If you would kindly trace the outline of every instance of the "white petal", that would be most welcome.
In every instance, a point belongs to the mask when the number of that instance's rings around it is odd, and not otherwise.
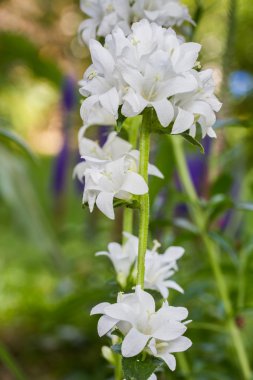
[[[98,324],[98,335],[101,337],[108,333],[113,327],[117,324],[118,320],[116,320],[107,316],[103,316],[99,319]]]
[[[122,302],[119,302],[108,306],[105,311],[106,315],[110,316],[112,318],[126,322],[133,323],[134,321],[133,309],[128,305]]]
[[[122,346],[122,353],[123,357],[132,357],[138,355],[145,347],[150,337],[149,335],[144,335],[134,328],[132,328],[126,336],[123,341]]]
[[[166,287],[167,287],[171,289],[177,290],[179,292],[183,294],[184,292],[184,290],[174,281],[169,280],[165,282]]]
[[[173,134],[179,134],[184,132],[190,128],[194,122],[194,117],[192,113],[186,111],[181,108],[179,108],[179,111],[171,132]]]
[[[148,187],[145,181],[142,176],[136,173],[128,171],[125,177],[125,179],[123,185],[122,185],[120,190],[128,192],[132,194],[138,195],[142,195],[147,193],[148,191]]]
[[[96,203],[96,204],[100,211],[105,214],[108,218],[114,220],[115,218],[114,210],[113,206],[113,202],[114,194],[112,193],[102,192],[97,196]]]
[[[111,304],[107,302],[102,302],[104,303],[101,303],[92,308],[91,313],[90,311],[90,315],[103,314],[104,314],[104,312],[105,308],[111,305]]]
[[[151,103],[155,110],[158,118],[160,122],[163,127],[167,127],[173,119],[174,115],[174,109],[171,103],[171,102],[166,99],[162,99],[161,101],[153,102]]]
[[[192,346],[192,344],[191,340],[186,337],[182,336],[175,340],[170,342],[169,343],[168,349],[170,353],[179,352],[183,352],[185,351]]]
[[[167,249],[162,257],[163,257],[163,261],[167,263],[168,262],[176,261],[181,258],[184,254],[185,253],[185,249],[181,247],[177,246],[172,246]]]
[[[140,303],[141,303],[143,310],[145,310],[149,312],[151,314],[155,312],[155,301],[152,295],[145,291],[141,289],[141,288],[138,284],[135,291]]]
[[[184,333],[187,329],[183,323],[172,321],[168,321],[170,322],[167,322],[152,334],[153,337],[160,340],[173,340],[184,334]]]
[[[125,96],[123,100],[123,104],[122,109],[121,111],[124,116],[128,117],[132,117],[137,115],[141,113],[148,104],[148,102],[144,99],[137,93],[136,93],[131,89],[130,88],[128,92]]]
[[[98,41],[94,40],[90,40],[89,46],[91,55],[92,61],[94,65],[100,72],[101,73],[110,73],[113,71],[115,64],[114,60],[109,51],[102,46]]]
[[[116,88],[112,88],[107,92],[102,95],[99,96],[99,100],[102,107],[111,114],[117,119],[118,117],[119,100],[119,96],[117,91]]]
[[[201,49],[201,45],[196,43],[191,42],[189,43],[184,43],[177,49],[176,50],[172,58],[174,65],[175,71],[178,73],[184,72],[189,70],[193,68],[196,62],[199,53]]]
[[[162,358],[170,369],[171,371],[175,371],[176,367],[176,360],[174,356],[175,355],[172,355],[168,353],[163,353],[165,354],[160,354],[158,357]]]
[[[148,174],[151,175],[155,176],[159,178],[164,179],[164,175],[162,173],[155,165],[149,164],[148,167]]]

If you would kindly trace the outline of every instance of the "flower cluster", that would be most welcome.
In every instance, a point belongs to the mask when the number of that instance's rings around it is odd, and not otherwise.
[[[81,0],[81,10],[89,17],[81,24],[80,29],[81,37],[84,42],[88,44],[89,40],[104,37],[111,33],[115,26],[119,26],[127,35],[130,31],[130,26],[133,21],[138,21],[144,18],[157,23],[159,25],[167,27],[176,25],[180,26],[185,21],[192,22],[187,8],[181,4],[179,0],[167,0],[166,2],[162,0],[137,0],[133,1],[127,0]]]
[[[184,254],[184,248],[173,246],[168,248],[163,254],[159,254],[157,251],[160,246],[160,244],[155,240],[153,250],[147,250],[145,258],[145,279],[144,288],[147,289],[155,290],[161,294],[163,298],[167,299],[169,294],[169,287],[183,293],[183,289],[174,281],[170,280],[170,279],[178,269],[177,262]],[[125,236],[126,240],[123,245],[113,242],[108,245],[108,251],[103,251],[96,254],[98,256],[106,256],[111,260],[117,275],[117,279],[119,283],[124,289],[130,276],[133,282],[136,282],[137,263],[139,239],[131,234],[125,232],[123,235]]]
[[[79,134],[79,148],[81,157],[85,160],[77,165],[73,174],[84,184],[83,203],[88,203],[90,212],[92,212],[95,204],[108,218],[113,219],[115,218],[113,203],[114,198],[126,201],[131,200],[133,195],[142,195],[148,192],[148,186],[141,175],[138,174],[139,160],[139,151],[133,150],[131,144],[119,137],[116,132],[111,132],[102,148],[98,143],[84,136],[87,127],[83,127]],[[149,174],[162,178],[162,173],[153,165],[149,164]]]
[[[171,370],[175,370],[176,366],[176,360],[172,353],[186,351],[191,345],[191,341],[183,335],[187,329],[187,322],[183,322],[188,316],[187,309],[180,307],[172,307],[165,301],[161,308],[156,311],[155,300],[150,294],[142,290],[140,286],[136,286],[135,293],[125,294],[120,293],[116,304],[102,303],[92,309],[91,315],[98,314],[103,314],[99,320],[98,325],[98,333],[100,337],[117,328],[124,336],[121,348],[122,355],[125,357],[131,357],[136,356],[144,350],[155,357],[160,358],[166,363]]]
[[[203,135],[216,136],[212,128],[216,118],[215,112],[220,109],[221,104],[215,96],[211,70],[199,72],[195,69],[199,64],[197,60],[201,46],[196,43],[184,43],[172,29],[166,29],[145,19],[133,24],[130,34],[126,37],[124,32],[120,27],[116,27],[111,34],[106,37],[104,46],[97,41],[91,39],[90,46],[92,64],[87,70],[81,83],[80,93],[87,98],[82,102],[81,115],[85,123],[89,123],[95,112],[100,109],[110,115],[117,121],[119,114],[119,109],[125,117],[133,117],[142,113],[145,108],[152,106],[155,110],[160,124],[164,127],[172,126],[172,134],[177,134],[189,130],[193,137],[196,133],[196,122],[201,125]]]

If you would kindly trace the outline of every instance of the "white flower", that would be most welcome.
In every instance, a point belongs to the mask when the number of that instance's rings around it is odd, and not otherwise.
[[[94,166],[94,162],[87,159],[81,168],[82,170],[80,174],[80,166],[76,168],[76,172],[79,178],[86,182],[85,183],[83,198],[83,203],[89,203],[90,212],[92,212],[95,204],[108,218],[113,219],[115,218],[113,203],[113,199],[116,198],[127,201],[131,199],[133,195],[142,195],[148,192],[148,187],[142,176],[135,172],[128,169],[126,165],[125,159],[124,157],[117,160],[111,161],[101,165]]]
[[[182,288],[174,281],[170,280],[170,277],[172,277],[177,269],[177,260],[182,257],[184,253],[184,249],[180,247],[171,247],[166,250],[164,254],[157,253],[156,248],[156,244],[152,251],[147,251],[145,262],[145,278],[144,289],[152,289],[160,292],[164,299],[168,298],[169,292],[168,288],[174,289],[182,293],[184,292]]]
[[[145,18],[158,24],[165,27],[169,27],[175,25],[179,26],[185,21],[192,22],[187,7],[182,5],[179,0],[166,0],[168,1],[160,0],[137,0],[133,6],[134,19],[140,19]]]
[[[157,376],[154,374],[153,374],[147,379],[150,380],[157,380]],[[124,378],[124,380],[125,380],[125,379]]]
[[[81,9],[89,18],[80,25],[80,29],[81,37],[85,43],[88,43],[91,38],[95,39],[97,37],[104,37],[111,32],[116,25],[120,26],[126,34],[130,31],[129,23],[130,13],[130,8],[128,0],[81,0]]]
[[[179,0],[167,0],[166,2],[163,0],[138,0],[134,1],[128,0],[81,0],[81,10],[85,13],[88,18],[82,22],[79,29],[82,40],[88,45],[90,39],[98,39],[106,36],[111,33],[115,26],[119,26],[123,30],[125,35],[129,34],[132,22],[147,19],[161,26],[170,27],[175,25],[179,26],[185,21],[193,23],[190,17],[187,7],[182,5]]]
[[[145,277],[144,288],[158,291],[164,299],[168,298],[169,293],[169,289],[173,289],[183,293],[183,289],[174,281],[170,279],[178,269],[177,262],[184,254],[184,249],[181,247],[169,247],[163,254],[159,254],[157,250],[161,245],[156,241],[153,250],[147,250],[145,261]],[[127,240],[123,245],[116,243],[110,243],[108,246],[108,252],[98,252],[97,255],[106,255],[111,261],[117,274],[117,279],[120,285],[124,288],[126,285],[127,279],[131,273],[133,279],[136,279],[138,249],[139,239],[131,234],[124,232],[124,235]]]
[[[80,129],[78,137],[79,141],[79,151],[82,158],[86,159],[95,163],[100,163],[108,161],[112,161],[120,158],[126,155],[132,151],[132,145],[125,140],[119,137],[116,132],[111,132],[108,136],[106,141],[102,147],[100,146],[98,142],[85,137],[85,133],[89,127],[85,126]]]
[[[123,288],[126,286],[126,282],[129,275],[133,266],[136,261],[138,249],[138,239],[130,234],[124,233],[126,237],[129,237],[124,245],[120,245],[119,243],[110,243],[108,246],[108,252],[104,251],[96,253],[96,256],[101,256],[103,255],[108,257],[111,261],[117,274],[117,279],[120,284]]]
[[[123,200],[130,200],[133,195],[142,195],[148,192],[148,187],[142,176],[138,175],[139,165],[139,151],[132,150],[132,146],[126,141],[118,137],[116,132],[111,132],[108,137],[106,142],[102,147],[96,142],[85,137],[84,134],[88,127],[84,126],[79,133],[79,148],[81,157],[86,160],[77,165],[73,173],[84,185],[83,203],[88,203],[91,213],[95,204],[109,219],[114,219],[113,201],[114,197]],[[163,178],[162,173],[153,165],[149,165],[149,174]]]
[[[212,127],[216,120],[215,112],[219,111],[222,105],[214,94],[215,88],[213,77],[213,71],[209,69],[199,72],[195,72],[195,76],[198,83],[198,88],[192,92],[183,94],[176,95],[173,99],[173,103],[177,111],[177,116],[172,131],[173,135],[184,132],[189,129],[191,136],[195,137],[196,133],[196,122],[200,124],[202,131],[202,136],[216,137],[216,134]]]
[[[162,126],[167,127],[174,118],[174,109],[170,100],[173,95],[194,91],[198,84],[192,69],[195,65],[201,46],[195,43],[183,43],[172,29],[168,30],[146,20],[142,20],[132,25],[132,33],[126,38],[121,28],[117,28],[105,39],[105,47],[95,40],[90,40],[90,48],[93,65],[86,71],[82,82],[80,93],[88,98],[84,101],[81,108],[81,115],[86,124],[94,111],[94,107],[102,107],[117,120],[119,106],[122,105],[121,113],[127,117],[137,116],[147,107],[153,107]]]
[[[101,337],[116,327],[123,333],[124,337],[122,344],[121,350],[123,357],[132,357],[137,355],[143,351],[148,346],[148,351],[154,355],[163,359],[172,370],[175,369],[171,361],[171,352],[176,352],[175,342],[184,334],[187,329],[185,321],[188,315],[187,309],[182,307],[170,307],[166,301],[158,311],[155,310],[155,300],[150,294],[142,290],[140,286],[136,286],[135,293],[127,294],[119,293],[117,304],[101,303],[91,310],[91,315],[98,314],[103,314],[98,323],[98,332]],[[183,351],[189,348],[190,340],[180,341],[180,350]],[[166,346],[166,352],[159,349]]]

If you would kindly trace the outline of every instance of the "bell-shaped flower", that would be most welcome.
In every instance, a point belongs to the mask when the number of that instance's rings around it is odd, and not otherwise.
[[[134,236],[130,234],[124,233],[125,237],[127,237],[127,240],[125,244],[121,245],[118,243],[110,243],[108,246],[108,252],[106,251],[97,252],[95,256],[107,256],[111,261],[117,274],[117,280],[123,289],[125,287],[132,268],[136,261],[138,250],[138,239]]]
[[[148,343],[154,339],[154,344],[162,342],[169,344],[182,336],[187,329],[185,322],[183,322],[188,316],[188,312],[186,308],[180,307],[170,307],[167,302],[157,311],[156,311],[154,298],[148,293],[142,290],[140,286],[136,286],[135,293],[127,294],[119,294],[117,303],[113,304],[103,303],[92,309],[91,314],[103,314],[98,323],[98,332],[101,337],[111,331],[116,327],[123,333],[124,337],[122,344],[121,350],[123,357],[132,357],[137,355],[147,348]],[[148,348],[149,351],[153,352]]]
[[[81,9],[89,18],[82,22],[79,29],[81,36],[82,40],[88,45],[90,39],[95,39],[100,37],[104,37],[110,33],[116,25],[120,26],[126,34],[129,33],[130,29],[129,25],[130,19],[130,8],[129,1],[123,0],[81,0]]]
[[[170,27],[175,25],[180,26],[184,21],[193,22],[189,14],[187,7],[181,4],[180,0],[167,0],[166,2],[163,0],[139,0],[135,1],[132,9],[133,17],[135,20],[144,18],[157,24],[166,27]]]
[[[167,299],[169,294],[169,289],[173,289],[183,293],[183,289],[174,281],[170,279],[175,273],[177,269],[177,260],[182,257],[184,253],[184,249],[180,247],[171,247],[166,250],[164,254],[157,253],[156,248],[156,244],[153,250],[147,252],[145,262],[145,278],[144,289],[152,289],[158,291],[163,297],[163,298]]]
[[[210,69],[199,72],[195,72],[195,76],[198,83],[197,89],[192,92],[174,95],[173,101],[176,111],[176,116],[172,131],[173,134],[178,134],[188,130],[191,136],[195,137],[196,133],[196,123],[200,124],[202,132],[202,137],[208,136],[211,137],[216,137],[216,134],[213,128],[212,128],[216,121],[216,113],[220,110],[222,105],[214,94],[215,88],[213,77],[213,73]]]
[[[115,218],[113,203],[114,198],[127,201],[131,199],[133,195],[142,195],[148,193],[148,187],[142,176],[126,168],[125,159],[124,157],[117,160],[111,161],[95,167],[93,164],[86,159],[86,168],[83,173],[83,180],[85,177],[85,183],[83,199],[83,203],[88,203],[91,212],[92,212],[95,204],[108,218],[113,219]]]
[[[169,289],[173,289],[183,293],[183,289],[173,280],[170,279],[178,269],[177,261],[184,255],[184,248],[173,246],[168,248],[163,254],[158,254],[157,249],[161,246],[156,240],[152,250],[147,250],[145,260],[145,277],[144,288],[147,289],[155,290],[161,294],[163,298],[167,299],[169,294]],[[130,275],[132,279],[136,280],[138,249],[139,239],[133,235],[123,232],[126,240],[125,243],[121,245],[117,243],[110,243],[108,247],[108,252],[98,252],[97,255],[106,255],[111,261],[117,275],[117,280],[124,290]]]
[[[94,141],[86,137],[85,134],[87,127],[82,127],[79,133],[79,148],[80,156],[85,159],[99,163],[102,163],[108,161],[112,161],[120,158],[126,155],[132,151],[132,146],[129,142],[119,137],[116,132],[111,132],[108,136],[102,148],[97,141]]]
[[[184,352],[192,346],[192,344],[191,340],[186,337],[182,336],[180,336],[180,337],[174,340],[169,342],[165,342],[161,340],[157,340],[153,339],[149,342],[148,347],[150,351],[153,355],[154,356],[163,360],[173,372],[176,368],[176,359],[174,355],[171,354],[173,353]]]
[[[84,185],[83,203],[88,203],[91,213],[95,204],[107,216],[114,220],[113,199],[116,198],[127,201],[131,199],[133,195],[142,195],[148,192],[148,187],[142,176],[138,175],[139,167],[139,152],[132,149],[131,144],[117,136],[117,132],[111,132],[108,137],[104,145],[101,148],[98,143],[86,137],[85,133],[88,127],[84,126],[79,133],[79,148],[81,156],[85,161],[79,163],[74,170],[74,174]],[[162,173],[153,165],[149,164],[148,169],[149,174],[163,179]]]

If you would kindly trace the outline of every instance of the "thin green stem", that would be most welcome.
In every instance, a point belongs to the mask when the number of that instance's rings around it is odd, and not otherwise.
[[[228,319],[228,329],[236,351],[241,368],[244,380],[249,380],[251,377],[251,371],[247,355],[240,332],[233,319],[233,308],[229,297],[229,293],[225,279],[219,262],[219,258],[217,254],[218,249],[208,235],[205,226],[205,216],[198,202],[198,197],[191,178],[189,172],[183,148],[183,141],[180,137],[172,136],[170,138],[174,152],[180,178],[183,186],[191,202],[190,213],[191,211],[192,218],[199,229],[202,240],[209,258],[210,263],[219,293],[223,302],[225,311]]]
[[[115,365],[114,374],[115,380],[122,380],[122,367],[121,356],[119,354],[115,354]]]
[[[132,149],[135,149],[137,145],[138,136],[138,132],[140,128],[140,123],[139,118],[132,118],[130,119],[129,120],[129,125],[127,126],[127,130],[129,138],[128,139],[130,144],[132,145]],[[129,208],[125,208],[123,214],[123,232],[127,232],[131,234],[133,233],[133,227],[134,213],[133,209]],[[124,244],[127,240],[128,239],[123,236],[123,242]]]
[[[145,268],[145,257],[147,249],[148,234],[149,222],[149,194],[147,194],[140,196],[140,213],[139,236],[138,263],[137,270],[137,284],[142,286],[144,286]],[[148,185],[148,167],[150,148],[150,122],[152,115],[152,109],[147,109],[144,113],[142,123],[140,130],[140,155],[139,174],[143,177]]]
[[[133,230],[133,210],[129,208],[125,208],[124,210],[123,217],[123,232],[127,232],[131,234],[132,234]]]

